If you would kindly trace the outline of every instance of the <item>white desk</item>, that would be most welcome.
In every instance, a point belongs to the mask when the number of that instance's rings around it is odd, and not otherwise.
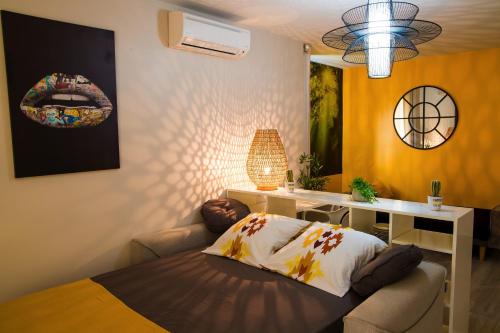
[[[445,303],[445,310],[449,310],[449,332],[468,332],[471,270],[473,219],[473,209],[460,207],[443,206],[441,211],[431,211],[426,203],[422,203],[379,198],[374,204],[351,201],[350,195],[326,192],[312,191],[297,189],[292,194],[281,188],[274,191],[262,191],[249,187],[241,188],[227,189],[227,196],[241,201],[248,205],[252,211],[260,211],[296,217],[296,201],[316,202],[320,204],[331,204],[340,206],[349,207],[349,220],[350,226],[357,230],[370,232],[372,225],[376,223],[376,211],[389,213],[389,243],[400,244],[414,244],[425,249],[451,254],[452,258],[451,272],[448,272],[449,284],[449,298]],[[416,229],[414,227],[414,217],[420,217],[453,222],[453,234],[448,234]]]

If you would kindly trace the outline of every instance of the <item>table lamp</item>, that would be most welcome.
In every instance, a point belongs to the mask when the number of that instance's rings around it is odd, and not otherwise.
[[[276,190],[279,184],[284,181],[288,165],[285,150],[279,135],[277,129],[257,129],[250,148],[247,161],[247,172],[252,182],[256,185],[258,190]]]

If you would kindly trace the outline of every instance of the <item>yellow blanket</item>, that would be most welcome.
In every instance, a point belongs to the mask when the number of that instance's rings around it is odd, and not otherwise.
[[[167,331],[129,308],[100,285],[89,279],[85,279],[76,282],[56,287],[22,297],[0,305],[0,333],[65,333],[102,332],[110,333],[114,332],[127,333],[137,332],[144,333],[166,333]]]

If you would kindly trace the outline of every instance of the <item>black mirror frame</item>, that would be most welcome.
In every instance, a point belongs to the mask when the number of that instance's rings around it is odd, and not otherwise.
[[[402,95],[398,100],[394,109],[393,114],[393,124],[394,130],[398,138],[406,145],[412,148],[420,150],[431,150],[441,146],[445,143],[452,137],[456,130],[458,126],[459,120],[459,114],[457,105],[452,95],[442,88],[432,85],[420,85],[409,90]],[[455,108],[455,126],[451,134],[442,142],[438,145],[432,147],[426,148],[421,148],[413,146],[406,142],[398,133],[396,126],[396,111],[399,104],[407,94],[419,88],[433,88],[438,89],[442,91],[446,94],[442,100],[449,96]],[[439,111],[439,107],[435,106],[438,111]],[[425,139],[425,132],[424,137]]]

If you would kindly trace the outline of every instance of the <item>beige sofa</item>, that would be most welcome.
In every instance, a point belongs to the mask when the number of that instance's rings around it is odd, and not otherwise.
[[[444,267],[433,263],[422,262],[412,274],[397,282],[381,289],[369,297],[361,304],[344,317],[344,332],[351,333],[394,333],[398,332],[425,333],[441,332],[443,315],[443,293],[446,271]],[[144,235],[133,240],[132,245],[132,259],[135,264],[146,261],[211,244],[218,236],[207,230],[204,224],[195,224],[186,227],[170,229],[155,233]]]

